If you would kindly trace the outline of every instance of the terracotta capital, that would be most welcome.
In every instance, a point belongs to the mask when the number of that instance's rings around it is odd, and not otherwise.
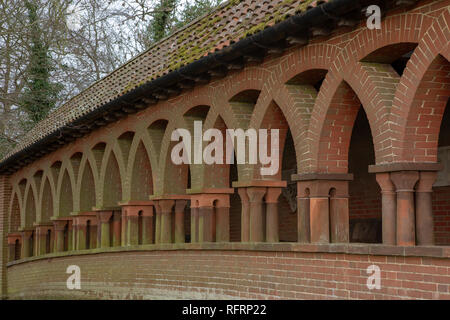
[[[269,188],[271,187],[267,188],[267,192],[265,196],[265,202],[268,203],[278,203],[278,199],[282,191],[282,189],[280,188]]]
[[[249,198],[249,202],[252,203],[261,203],[267,191],[265,187],[250,187],[248,188],[247,189],[247,193]]]
[[[390,174],[392,182],[394,183],[397,192],[414,192],[414,187],[417,182],[419,179],[419,173],[416,171],[400,171],[396,172],[393,172]]]
[[[158,200],[158,204],[160,208],[162,214],[163,213],[171,213],[173,208],[175,204],[175,200]]]
[[[429,171],[423,171],[419,173],[419,179],[418,183],[416,187],[416,192],[432,192],[432,187],[437,177],[437,172]]]
[[[390,173],[386,172],[382,173],[377,173],[376,176],[376,180],[378,183],[381,189],[381,192],[384,193],[395,193],[395,186],[392,181],[390,175]]]
[[[348,180],[327,180],[317,179],[319,180],[301,181],[297,182],[298,189],[297,193],[299,198],[327,198],[330,196],[330,192],[333,191],[333,196],[337,198],[348,198]]]
[[[188,200],[183,200],[179,199],[181,200],[175,200],[175,213],[184,212],[185,209],[187,205]]]
[[[54,227],[55,231],[64,231],[67,223],[67,221],[54,221]]]
[[[96,213],[98,214],[97,215],[98,219],[101,223],[108,223],[111,218],[113,214],[113,211],[100,211]]]
[[[241,202],[244,203],[248,203],[249,201],[249,197],[247,193],[247,188],[243,187],[244,188],[238,188],[238,193],[241,199]]]
[[[19,234],[9,234],[7,238],[8,244],[15,244],[17,239],[18,239],[20,244],[22,240],[22,236]]]

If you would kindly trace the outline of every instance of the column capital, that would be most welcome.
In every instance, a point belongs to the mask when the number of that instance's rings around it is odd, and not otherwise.
[[[151,204],[141,205],[126,205],[122,206],[122,216],[125,217],[138,216],[140,212],[142,212],[142,216],[153,216],[153,208],[156,204],[152,202]]]
[[[16,240],[17,241],[18,239],[20,244],[22,240],[22,235],[19,233],[10,233],[9,235],[8,233],[7,240],[8,244],[15,244]]]
[[[278,199],[282,191],[282,188],[276,187],[268,187],[267,190],[265,197],[265,202],[268,203],[278,203]]]
[[[244,203],[248,203],[249,201],[249,197],[247,193],[247,188],[245,187],[240,187],[242,188],[238,188],[238,193],[241,199],[241,202]]]
[[[343,179],[335,180],[317,179],[315,180],[303,180],[297,181],[297,194],[298,198],[303,198],[307,197],[314,198],[328,198],[330,195],[330,191],[334,190],[333,196],[337,198],[349,198],[348,187],[349,180]]]
[[[397,192],[414,192],[414,187],[419,179],[419,175],[418,171],[395,171],[397,172],[392,172],[390,175],[391,179],[395,186]]]
[[[51,231],[55,228],[54,227],[53,225],[36,225],[36,233],[38,236],[46,234],[50,229]]]
[[[98,211],[97,213],[97,217],[100,222],[103,223],[108,223],[111,218],[113,214],[113,211]]]
[[[53,221],[54,225],[55,232],[56,231],[64,231],[66,226],[68,222],[66,221],[60,220],[58,221]]]
[[[268,188],[262,187],[248,187],[247,189],[247,193],[249,198],[249,202],[252,203],[258,203],[262,202],[265,195],[266,195],[267,189]]]
[[[163,213],[171,212],[175,204],[175,200],[171,200],[167,199],[165,200],[159,200],[157,201],[161,211]]]
[[[33,234],[34,230],[23,230],[22,232],[21,230],[22,238],[25,239],[29,239]]]
[[[185,212],[184,211],[187,205],[188,201],[189,200],[184,200],[178,199],[180,200],[175,200],[175,213],[181,212]]]
[[[103,211],[91,211],[87,212],[83,212],[73,216],[72,218],[72,222],[73,226],[86,226],[88,220],[90,221],[91,225],[97,225],[98,216],[97,213]]]
[[[208,193],[204,194],[196,194],[191,196],[191,207],[230,207],[229,196],[229,194],[217,194]]]
[[[420,172],[419,173],[419,180],[416,187],[416,192],[433,192],[432,187],[435,182],[437,178],[437,172],[435,171],[422,171]]]
[[[376,180],[378,183],[381,189],[381,192],[384,193],[395,193],[395,191],[396,189],[394,184],[391,179],[390,174],[389,172],[384,172],[380,173],[376,173]]]

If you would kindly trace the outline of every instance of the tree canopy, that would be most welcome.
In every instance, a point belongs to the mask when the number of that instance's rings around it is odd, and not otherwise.
[[[0,0],[0,159],[21,139],[21,137],[50,112],[62,104],[130,59],[197,18],[204,15],[220,4],[220,0]]]

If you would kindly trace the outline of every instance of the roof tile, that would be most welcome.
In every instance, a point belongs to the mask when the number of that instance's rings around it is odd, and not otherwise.
[[[123,65],[101,80],[96,82],[54,111],[45,119],[37,124],[24,138],[5,158],[9,157],[59,129],[107,103],[136,88],[145,83],[167,74],[172,71],[199,59],[204,56],[215,51],[220,50],[248,36],[283,20],[289,16],[326,1],[302,0],[232,0],[215,9],[214,11],[190,24],[177,32],[159,42],[149,49]]]

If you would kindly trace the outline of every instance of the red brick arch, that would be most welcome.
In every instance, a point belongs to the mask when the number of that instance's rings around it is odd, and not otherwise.
[[[72,167],[64,167],[64,164],[60,171],[58,179],[57,198],[56,217],[62,217],[71,213],[74,209],[74,202],[75,180]],[[67,186],[65,185],[70,186],[70,191],[62,189]]]
[[[308,144],[300,162],[299,171],[308,172],[347,172],[348,145],[350,141],[352,124],[348,123],[335,127],[334,123],[330,117],[339,110],[346,112],[341,108],[337,108],[333,104],[333,100],[342,88],[341,84],[343,80],[350,86],[365,109],[370,125],[374,142],[376,162],[382,161],[385,152],[385,140],[390,138],[389,133],[386,133],[386,122],[389,118],[393,98],[400,79],[398,75],[388,64],[359,62],[365,57],[378,49],[398,43],[418,43],[422,34],[424,25],[431,24],[432,19],[420,14],[408,13],[397,16],[389,17],[383,21],[381,30],[371,30],[364,28],[348,43],[334,60],[318,94],[312,113],[306,140]],[[355,104],[352,114],[348,117],[356,116],[357,109]],[[339,143],[339,148],[332,144],[332,140]],[[384,77],[388,81],[379,81],[380,77]]]
[[[445,106],[450,95],[449,83],[450,79],[448,73],[450,54],[449,36],[450,12],[447,8],[428,29],[411,57],[397,90],[394,101],[390,118],[392,125],[392,139],[399,142],[395,143],[390,151],[393,156],[393,161],[432,162],[437,162],[437,147],[440,125]]]
[[[312,113],[306,142],[309,149],[302,159],[299,170],[305,172],[333,172],[342,173],[347,171],[348,148],[354,120],[361,104],[365,108],[374,138],[377,136],[378,128],[386,114],[382,115],[377,115],[378,106],[376,96],[382,94],[381,87],[372,82],[359,62],[356,68],[352,68],[353,76],[345,78],[341,78],[331,72],[327,74],[317,98]],[[365,94],[365,87],[361,86],[361,82],[373,90],[375,98]],[[388,113],[389,102],[383,101],[386,105],[381,107]],[[348,110],[341,99],[345,99],[347,104]],[[343,120],[339,119],[344,116]]]
[[[102,166],[100,172],[100,205],[103,207],[111,204],[107,202],[113,200],[118,202],[122,200],[123,193],[124,189],[125,165],[123,160],[121,156],[121,151],[116,143],[113,145],[107,145],[102,163]],[[109,165],[113,166],[117,165],[117,169],[112,169]]]
[[[32,180],[28,180],[26,188],[25,188],[23,204],[24,206],[24,210],[22,218],[25,227],[32,227],[34,222],[36,222],[37,214],[37,208],[39,207],[37,191],[34,181]]]
[[[125,182],[126,188],[124,191],[124,200],[148,200],[148,195],[153,193],[153,173],[150,153],[148,147],[142,138],[141,134],[136,134],[131,146],[128,158]],[[134,196],[141,193],[144,189],[148,190],[147,195],[141,199],[135,199]]]
[[[37,219],[38,221],[47,223],[51,221],[50,219],[54,214],[55,203],[55,199],[54,188],[53,190],[49,177],[42,178],[39,195],[40,194],[39,200],[40,210],[39,209],[40,215]],[[47,212],[48,209],[51,212]]]
[[[80,171],[76,188],[77,188],[75,192],[74,207],[75,211],[90,211],[96,204],[98,196],[99,181],[99,175],[95,159],[90,149],[85,154],[83,158],[79,169]],[[85,202],[89,202],[88,199],[93,196],[94,198],[94,202],[90,208]],[[93,181],[86,181],[85,173],[89,175],[89,169],[91,173]],[[90,192],[86,192],[87,189]]]
[[[17,232],[21,225],[22,220],[21,219],[21,212],[22,204],[21,197],[19,191],[18,192],[17,190],[12,192],[11,198],[9,206],[9,222],[8,231],[11,232]]]

